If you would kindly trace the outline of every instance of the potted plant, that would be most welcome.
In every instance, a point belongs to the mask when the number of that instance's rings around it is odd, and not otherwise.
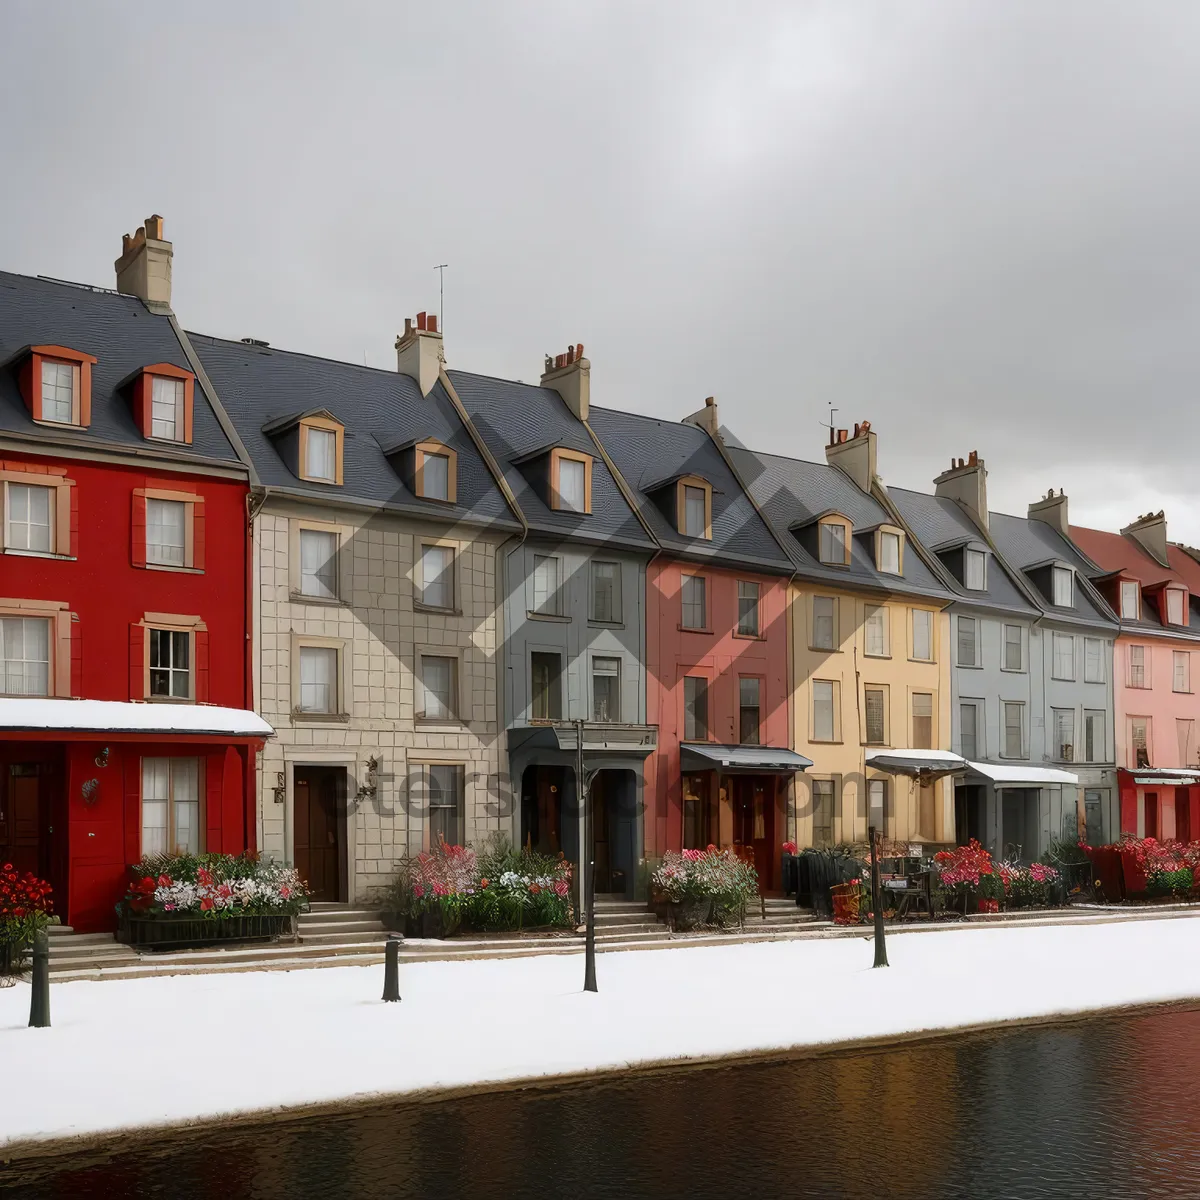
[[[741,860],[732,848],[721,850],[711,845],[704,850],[693,849],[667,853],[652,877],[652,887],[658,899],[665,907],[668,921],[676,930],[686,930],[709,924],[726,925],[743,921],[748,900],[758,891],[758,878],[753,866]]]
[[[22,969],[37,932],[52,922],[51,884],[28,872],[20,874],[11,863],[2,863],[0,867],[0,975],[15,974]]]
[[[475,852],[469,847],[447,843],[441,836],[430,850],[421,852],[405,864],[404,874],[407,880],[407,916],[405,932],[408,936],[439,939],[451,936],[458,931],[471,898],[477,891],[478,877]]]
[[[799,891],[797,844],[793,841],[785,841],[782,846],[781,869],[781,878],[784,895],[794,895]]]

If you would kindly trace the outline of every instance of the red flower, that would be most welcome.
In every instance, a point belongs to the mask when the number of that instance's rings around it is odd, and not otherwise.
[[[212,909],[214,904],[212,898],[208,897],[202,898],[200,906],[202,911],[208,911]]]
[[[165,874],[160,874],[157,882],[159,887],[169,887],[173,884],[171,878]]]

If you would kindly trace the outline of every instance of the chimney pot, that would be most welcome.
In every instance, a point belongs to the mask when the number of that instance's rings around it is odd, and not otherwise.
[[[578,343],[576,346],[576,359],[578,360],[583,358],[584,351],[584,347],[582,343]]]
[[[427,331],[427,313],[423,311],[417,314],[416,321],[418,330],[423,331]]]
[[[969,465],[974,466],[978,465],[978,454],[976,450],[970,451],[968,461]]]
[[[429,332],[436,333],[438,330],[438,319],[436,315],[430,314],[427,321],[427,327]]]
[[[407,338],[413,333],[413,319],[405,317],[405,326],[404,337]]]
[[[838,429],[838,443],[841,444],[846,442],[848,438],[848,431],[845,429]]]
[[[853,429],[853,434],[854,438],[858,438],[860,435],[860,424],[855,422]]]
[[[708,396],[705,400],[705,407],[714,407],[716,403],[715,396]]]
[[[163,218],[159,215],[155,214],[147,218],[144,225],[146,237],[155,240],[162,240],[163,236]]]

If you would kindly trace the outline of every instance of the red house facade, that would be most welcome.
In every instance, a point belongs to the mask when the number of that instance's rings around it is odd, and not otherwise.
[[[162,289],[164,262],[168,289],[171,246],[161,239],[161,221],[154,219],[125,245],[117,281],[140,292],[130,295],[12,275],[0,275],[0,723],[0,860],[49,878],[60,918],[81,932],[113,928],[129,865],[148,853],[173,850],[238,852],[254,848],[254,753],[271,730],[253,714],[248,635],[248,473],[199,381]]]

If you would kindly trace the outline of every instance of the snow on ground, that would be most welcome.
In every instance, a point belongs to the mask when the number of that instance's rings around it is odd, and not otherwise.
[[[0,989],[0,1059],[9,1085],[0,1090],[0,1147],[9,1143],[174,1123],[231,1113],[687,1058],[786,1048],[1200,996],[1200,921],[1171,919],[1069,927],[978,929],[889,938],[890,969],[873,971],[871,940],[853,938],[605,954],[598,957],[599,994],[582,993],[583,955],[401,965],[402,1004],[382,1004],[382,966],[154,978],[121,982],[72,982],[52,985],[52,1029],[27,1029],[29,987]]]

